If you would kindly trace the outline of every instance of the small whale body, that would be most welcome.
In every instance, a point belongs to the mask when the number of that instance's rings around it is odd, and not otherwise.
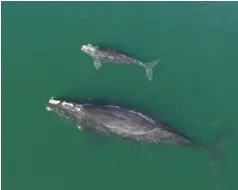
[[[224,136],[220,139],[208,145],[204,145],[197,142],[183,133],[158,119],[154,119],[148,115],[129,109],[121,107],[114,105],[100,104],[85,102],[80,103],[77,101],[66,99],[58,98],[51,98],[48,102],[46,107],[48,111],[52,111],[64,119],[69,119],[74,121],[80,129],[90,132],[98,133],[107,136],[111,135],[117,136],[123,139],[128,139],[136,141],[143,143],[164,144],[169,144],[176,145],[187,146],[195,148],[202,149],[210,159],[210,163],[214,168],[214,172],[216,176],[219,174],[219,162],[217,157],[224,148],[224,146],[227,140],[227,136]]]
[[[159,61],[159,59],[153,61],[148,63],[143,63],[143,62],[133,58],[123,53],[118,51],[118,50],[103,48],[96,46],[95,46],[91,44],[86,44],[88,45],[83,45],[81,48],[82,51],[93,58],[94,60],[94,66],[97,70],[102,66],[102,62],[105,62],[117,64],[134,64],[142,67],[145,68],[146,72],[146,75],[150,81],[152,81],[153,75],[153,67],[157,65]]]

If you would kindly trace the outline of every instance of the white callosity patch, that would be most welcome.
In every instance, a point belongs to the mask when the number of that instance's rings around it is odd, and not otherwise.
[[[82,51],[91,51],[95,49],[94,45],[93,47],[92,44],[86,44],[88,45],[83,45],[81,48]]]
[[[76,108],[77,111],[81,111],[82,110],[82,106],[81,105],[77,105]]]
[[[81,48],[82,52],[83,51],[87,48],[86,47],[84,44]]]
[[[59,104],[61,102],[58,100],[50,99],[49,102],[49,104]]]
[[[86,44],[88,45],[84,45],[81,47],[81,51],[82,51],[89,55],[93,57],[95,52],[97,48],[98,47],[91,45],[93,44]]]
[[[46,107],[47,112],[48,111],[49,111],[53,110],[49,107]]]
[[[65,102],[62,102],[63,107],[64,106],[67,105],[71,107],[73,107],[73,104],[72,103],[68,103],[64,101]]]

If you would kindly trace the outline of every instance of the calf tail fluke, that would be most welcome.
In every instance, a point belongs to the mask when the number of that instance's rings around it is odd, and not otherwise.
[[[145,68],[146,70],[146,75],[150,81],[152,81],[153,75],[153,67],[157,65],[158,64],[160,60],[158,59],[156,60],[155,60],[146,64]]]

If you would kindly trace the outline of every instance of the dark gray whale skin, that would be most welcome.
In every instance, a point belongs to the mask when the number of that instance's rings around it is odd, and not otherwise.
[[[157,143],[172,144],[185,144],[194,146],[199,147],[197,143],[187,136],[163,122],[157,119],[156,120],[146,115],[136,111],[111,105],[105,105],[85,103],[77,103],[73,101],[63,100],[53,98],[49,100],[47,106],[47,110],[53,111],[62,117],[74,120],[77,124],[79,126],[84,129],[107,135],[116,135],[123,138],[134,140],[141,142],[145,142],[159,144]]]
[[[225,146],[224,146],[228,139],[228,136],[226,135],[209,145],[203,145],[196,142],[181,132],[158,119],[154,119],[149,116],[133,110],[117,106],[111,105],[103,104],[87,103],[84,102],[80,103],[79,102],[63,98],[51,98],[47,105],[47,110],[52,111],[59,115],[62,118],[70,119],[75,121],[77,125],[89,132],[95,132],[101,134],[120,137],[124,139],[128,139],[136,141],[157,144],[170,144],[185,145],[190,147],[202,149],[207,156],[213,169],[213,171],[216,177],[219,177],[221,173],[219,157],[220,153],[224,150]]]

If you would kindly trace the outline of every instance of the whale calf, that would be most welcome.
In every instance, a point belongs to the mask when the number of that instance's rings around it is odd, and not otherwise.
[[[152,81],[153,75],[153,67],[156,66],[159,61],[159,59],[153,61],[148,63],[143,63],[143,62],[133,58],[123,53],[118,51],[118,50],[103,48],[96,46],[95,46],[91,44],[86,44],[88,45],[83,45],[81,48],[82,51],[93,58],[94,60],[94,66],[97,70],[102,66],[102,62],[106,62],[118,64],[134,64],[142,67],[145,68],[146,72],[146,75],[150,81]]]

